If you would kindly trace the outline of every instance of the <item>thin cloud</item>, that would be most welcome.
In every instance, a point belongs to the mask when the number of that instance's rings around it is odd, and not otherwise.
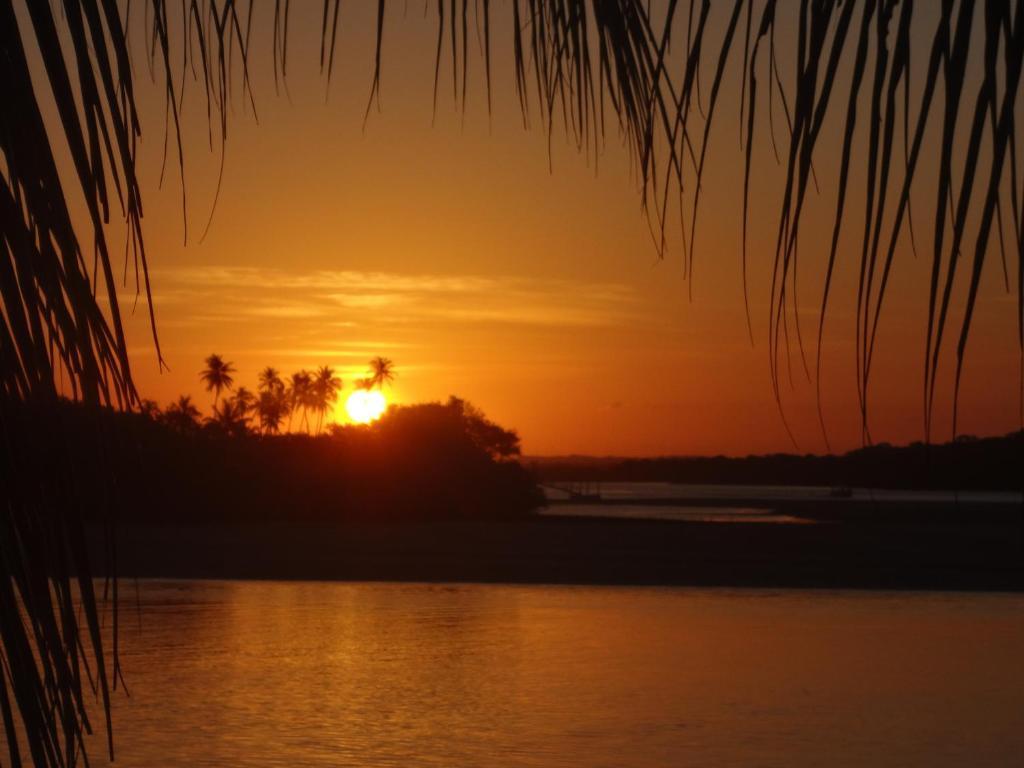
[[[378,272],[319,270],[300,273],[270,268],[245,267],[205,266],[199,267],[163,270],[155,272],[162,278],[188,284],[211,286],[227,286],[243,288],[288,289],[311,289],[332,291],[427,292],[458,292],[487,290],[495,284],[494,279],[472,276],[410,275]]]
[[[244,313],[254,316],[286,319],[291,318],[305,318],[320,317],[327,314],[326,310],[313,304],[296,304],[282,304],[266,306],[258,306],[247,309]]]
[[[229,320],[244,317],[294,323],[296,332],[307,330],[322,333],[323,327],[353,327],[356,319],[381,326],[420,323],[474,324],[491,323],[537,326],[607,326],[628,320],[638,309],[632,289],[615,283],[586,283],[507,276],[495,277],[320,270],[301,272],[250,267],[203,266],[159,271],[160,280],[175,295],[175,315],[188,318],[190,303],[204,318]]]

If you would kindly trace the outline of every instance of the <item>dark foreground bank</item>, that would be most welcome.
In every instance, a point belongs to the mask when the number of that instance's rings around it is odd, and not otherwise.
[[[972,590],[1024,590],[1024,534],[1019,520],[966,525],[953,522],[922,526],[911,522],[788,524],[708,523],[535,516],[516,520],[466,520],[290,526],[123,527],[118,532],[118,568],[121,576],[203,578],[426,581],[651,585],[718,585],[725,586]]]

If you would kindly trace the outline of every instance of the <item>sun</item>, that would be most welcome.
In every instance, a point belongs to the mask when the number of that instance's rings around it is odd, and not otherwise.
[[[348,397],[345,404],[345,408],[348,415],[354,422],[364,424],[370,423],[380,417],[386,409],[387,403],[383,393],[378,391],[357,390]]]

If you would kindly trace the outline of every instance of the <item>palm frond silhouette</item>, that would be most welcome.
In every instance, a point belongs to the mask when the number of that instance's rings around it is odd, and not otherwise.
[[[331,409],[336,402],[343,385],[342,379],[336,375],[333,369],[328,366],[322,366],[317,370],[313,379],[311,397],[314,408],[318,414],[317,433],[321,431],[326,412]]]
[[[369,364],[371,374],[366,380],[368,383],[367,389],[375,388],[382,389],[385,384],[389,384],[395,379],[394,363],[388,358],[379,356],[372,359]]]
[[[926,430],[930,427],[941,353],[953,339],[958,390],[983,272],[995,239],[1016,264],[1017,341],[1024,349],[1024,222],[1015,115],[1024,50],[1024,0],[949,0],[915,4],[907,0],[741,1],[667,0],[655,14],[646,0],[513,0],[504,6],[512,39],[514,83],[524,118],[535,119],[551,133],[562,122],[579,149],[589,152],[604,140],[606,119],[613,120],[635,162],[659,250],[663,250],[671,202],[685,193],[683,253],[690,273],[699,251],[700,199],[722,82],[731,61],[742,65],[743,261],[746,253],[752,159],[767,90],[768,110],[781,103],[788,125],[788,146],[779,147],[786,174],[772,254],[769,353],[775,390],[795,311],[798,246],[809,186],[816,184],[815,151],[831,130],[842,147],[831,243],[816,255],[827,265],[818,322],[819,342],[832,293],[840,232],[852,193],[863,200],[856,297],[857,379],[865,431],[873,356],[899,238],[909,225],[912,190],[923,163],[938,167],[937,183],[918,192],[934,200],[923,390]],[[0,635],[7,676],[0,680],[0,702],[12,765],[22,764],[14,718],[20,720],[29,757],[37,766],[75,763],[87,728],[83,666],[88,663],[106,709],[115,667],[107,666],[82,528],[70,493],[74,460],[41,438],[32,408],[55,401],[62,388],[89,405],[137,405],[119,307],[114,257],[103,226],[114,210],[127,224],[127,250],[139,294],[150,296],[135,143],[141,132],[125,19],[115,0],[66,0],[58,13],[50,2],[25,2],[18,17],[13,0],[0,0],[0,296],[0,421],[7,439],[0,451],[0,473],[5,479],[0,555]],[[200,72],[219,141],[227,139],[233,88],[250,100],[249,32],[261,24],[251,3],[198,0],[185,5],[187,40],[177,39],[166,0],[147,0],[147,51],[165,96],[179,169],[185,169],[179,111],[186,68],[172,67],[172,47]],[[464,105],[472,35],[480,27],[483,66],[490,100],[493,3],[437,2],[436,96],[444,47],[450,47],[453,87]],[[287,77],[290,1],[278,0],[267,14],[276,82]],[[334,71],[340,0],[324,0],[322,15],[320,66],[328,82]],[[63,152],[72,161],[74,193],[84,200],[88,220],[76,229],[58,167]],[[379,90],[387,3],[378,0],[371,106]],[[310,409],[309,375],[289,383],[291,412]],[[911,48],[922,44],[928,52],[924,76],[911,82]],[[796,29],[796,45],[776,46],[776,32]],[[857,131],[867,131],[868,152],[854,158]],[[958,321],[952,296],[962,284],[966,300]],[[46,126],[42,103],[56,105],[57,124]],[[44,74],[33,79],[30,61],[36,52]],[[150,318],[158,359],[162,361],[150,300]],[[216,404],[230,382],[211,386]],[[78,595],[84,609],[81,629],[75,618]],[[939,136],[932,149],[925,150],[928,133]],[[91,640],[88,658],[79,631]]]
[[[308,431],[308,411],[316,405],[314,397],[313,376],[307,371],[303,370],[292,374],[289,379],[287,390],[290,414],[288,428],[291,429],[291,417],[301,409],[302,415],[299,426],[304,426]]]
[[[220,355],[212,354],[205,359],[205,367],[200,373],[200,379],[204,384],[207,390],[214,392],[214,401],[213,406],[215,410],[223,390],[230,390],[233,386],[235,369],[232,363],[225,361]]]

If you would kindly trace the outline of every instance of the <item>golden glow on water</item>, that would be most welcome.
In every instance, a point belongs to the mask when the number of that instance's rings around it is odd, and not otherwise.
[[[378,390],[355,390],[347,399],[345,405],[346,411],[351,420],[357,423],[366,424],[378,419],[384,412],[387,407],[386,397]]]
[[[679,765],[884,766],[1005,766],[1024,751],[1024,668],[1018,657],[1024,638],[1024,596],[1005,595],[416,584],[143,581],[140,590],[141,620],[122,622],[122,660],[131,696],[115,695],[116,766],[482,766],[528,768],[605,765],[650,768]],[[92,756],[102,756],[102,735],[92,739]]]

